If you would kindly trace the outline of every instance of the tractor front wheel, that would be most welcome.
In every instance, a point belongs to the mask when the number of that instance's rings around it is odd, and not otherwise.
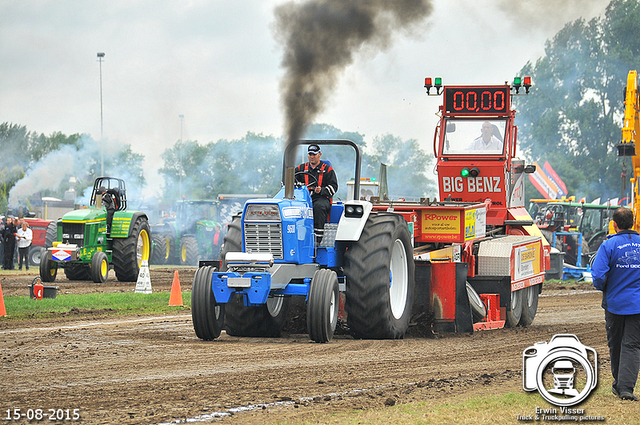
[[[181,240],[181,245],[179,255],[180,265],[198,265],[199,260],[198,245],[196,238],[193,236],[183,236]]]
[[[41,252],[41,259],[39,269],[40,277],[43,282],[51,282],[55,281],[57,275],[57,271],[58,267],[57,262],[53,261],[49,257],[47,250],[43,248]]]
[[[316,271],[311,282],[307,304],[307,327],[311,341],[312,340],[319,343],[323,343],[331,341],[337,324],[339,305],[339,288],[337,276],[334,270],[322,269]]]
[[[163,265],[167,263],[169,256],[169,252],[167,244],[167,240],[163,235],[152,235],[152,254],[150,264],[159,265]]]
[[[199,268],[195,273],[192,288],[191,300],[192,318],[194,329],[198,338],[208,341],[216,338],[220,335],[224,319],[224,305],[217,304],[213,293],[212,284],[212,274],[215,268],[208,266]]]
[[[93,282],[98,283],[103,283],[107,280],[108,276],[109,268],[108,258],[105,252],[99,251],[94,254],[91,263],[91,273]]]

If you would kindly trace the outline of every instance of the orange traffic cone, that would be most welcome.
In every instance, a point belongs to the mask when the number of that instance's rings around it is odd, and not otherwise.
[[[8,315],[6,313],[6,312],[1,285],[0,283],[0,317]]]
[[[172,285],[169,303],[169,306],[183,306],[183,302],[180,284],[178,273],[177,269],[174,273],[174,279]]]

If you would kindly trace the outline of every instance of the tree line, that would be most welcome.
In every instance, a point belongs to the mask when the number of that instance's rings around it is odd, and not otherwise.
[[[521,152],[528,161],[549,162],[565,182],[571,195],[589,200],[623,197],[629,192],[623,192],[621,177],[622,161],[617,157],[615,146],[621,139],[624,88],[628,71],[640,67],[640,0],[612,0],[603,15],[588,22],[582,19],[567,23],[555,36],[546,42],[544,55],[534,62],[525,64],[519,74],[532,76],[533,86],[529,96],[514,96]],[[238,140],[222,139],[201,144],[197,141],[179,141],[162,153],[163,163],[159,170],[165,181],[159,196],[162,202],[170,203],[181,197],[196,199],[212,198],[221,193],[263,193],[272,196],[281,186],[283,138],[249,132]],[[55,170],[77,177],[77,192],[89,187],[100,171],[98,144],[87,135],[54,133],[48,136],[29,131],[19,124],[2,123],[0,129],[0,211],[5,211],[11,189],[51,154],[64,149],[88,157],[73,170]],[[380,163],[388,164],[389,194],[393,197],[434,197],[437,190],[433,174],[433,157],[425,152],[416,140],[403,140],[390,134],[377,136],[368,145],[360,133],[342,131],[328,124],[313,124],[304,135],[309,139],[349,139],[358,144],[363,152],[362,177],[377,177]],[[112,176],[125,175],[128,187],[144,185],[143,155],[133,152],[130,145],[116,146],[105,154],[105,168]],[[352,170],[349,154],[327,148],[323,159],[329,159],[337,170]],[[40,190],[41,196],[61,196],[70,184],[63,179],[59,187]],[[341,187],[339,198],[346,197],[346,182],[352,175],[339,175]],[[532,185],[527,184],[527,199],[541,197]],[[302,154],[299,162],[307,159]]]

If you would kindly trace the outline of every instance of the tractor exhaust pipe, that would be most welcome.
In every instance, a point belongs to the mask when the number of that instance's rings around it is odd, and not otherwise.
[[[285,199],[294,199],[294,167],[287,167],[285,171],[285,191],[284,195]]]

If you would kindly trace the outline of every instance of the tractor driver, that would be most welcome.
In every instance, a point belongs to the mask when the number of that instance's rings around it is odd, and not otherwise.
[[[322,237],[325,224],[331,208],[332,198],[338,190],[338,182],[335,171],[329,164],[321,160],[322,153],[319,145],[315,144],[311,144],[308,148],[308,156],[309,162],[299,165],[296,169],[296,181],[305,184],[310,191],[313,203],[314,225],[314,229],[319,241]]]
[[[112,223],[114,214],[117,208],[115,194],[116,196],[116,192],[113,188],[108,190],[102,185],[99,190],[102,198],[102,204],[105,208],[107,212],[106,228],[106,232],[107,236],[110,236]]]

